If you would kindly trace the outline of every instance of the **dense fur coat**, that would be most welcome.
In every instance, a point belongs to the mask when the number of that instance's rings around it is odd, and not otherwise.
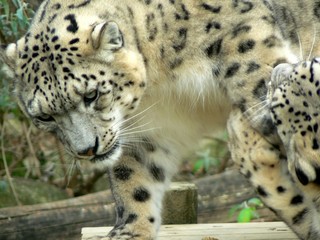
[[[17,100],[23,111],[38,127],[55,133],[74,157],[108,167],[112,188],[116,201],[118,219],[114,229],[109,233],[109,239],[155,239],[161,222],[161,200],[179,161],[196,143],[203,135],[224,128],[227,122],[233,160],[239,164],[241,170],[250,180],[265,203],[296,232],[301,239],[320,239],[319,206],[319,156],[318,122],[316,99],[303,94],[299,95],[307,104],[299,105],[294,89],[304,89],[303,81],[319,77],[317,61],[299,62],[305,58],[315,56],[319,51],[319,40],[320,2],[316,0],[224,0],[81,0],[71,1],[45,0],[40,7],[27,34],[16,43],[9,46],[0,54],[15,75],[14,83]],[[309,104],[313,106],[312,111],[308,108],[298,115],[297,110]],[[310,86],[312,93],[317,94],[318,85]],[[297,114],[296,118],[289,117],[287,113]],[[276,68],[281,63],[287,63]]]

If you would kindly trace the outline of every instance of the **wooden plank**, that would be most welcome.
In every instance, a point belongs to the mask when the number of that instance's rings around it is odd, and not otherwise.
[[[282,222],[261,222],[259,223],[246,223],[208,224],[196,224],[174,225],[165,225],[161,227],[158,240],[199,240],[203,239],[220,240],[268,240],[272,239],[283,240],[298,240],[294,233]],[[96,228],[82,228],[82,240],[87,240],[96,237],[105,237],[112,227],[100,227]]]
[[[110,190],[56,202],[28,206],[4,208],[0,209],[0,239],[11,240],[23,240],[27,239],[38,240],[46,239],[47,240],[65,239],[72,240],[81,238],[81,228],[86,227],[109,226],[114,224],[116,220],[113,201],[113,197]],[[198,223],[209,223],[232,222],[236,221],[236,214],[230,218],[230,209],[236,204],[254,196],[254,192],[252,187],[244,177],[236,170],[225,172],[221,174],[200,179],[195,181],[198,191]],[[191,221],[187,222],[178,221],[173,223],[170,215],[166,215],[166,211],[180,217],[184,220],[193,218],[182,217],[180,207],[174,202],[168,210],[164,209],[164,224],[178,224],[195,223]],[[260,207],[258,211],[261,218],[268,221],[277,221],[273,213],[265,208],[261,210]],[[190,210],[195,210],[195,207],[190,207]],[[179,198],[175,195],[172,199]],[[194,195],[186,195],[188,196],[195,197]]]

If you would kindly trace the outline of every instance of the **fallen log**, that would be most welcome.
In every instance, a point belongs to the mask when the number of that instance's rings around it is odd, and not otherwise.
[[[49,239],[80,239],[80,228],[86,225],[91,226],[101,225],[100,226],[110,225],[114,220],[114,212],[113,199],[109,190],[101,192],[71,199],[59,201],[44,204],[40,204],[18,207],[12,207],[0,209],[0,240],[27,239]]]
[[[71,199],[49,203],[18,207],[12,207],[0,209],[0,240],[23,239],[31,239],[35,240],[39,239],[80,239],[81,235],[81,228],[86,227],[109,226],[114,224],[115,220],[115,216],[113,198],[110,191],[104,191]],[[236,217],[230,218],[228,214],[229,210],[233,205],[243,201],[255,195],[248,183],[237,171],[233,170],[214,176],[195,181],[198,191],[198,222],[203,223],[212,222],[233,222]],[[276,219],[270,211],[260,212],[261,217],[272,220]],[[197,201],[194,200],[190,202],[192,204]],[[194,194],[186,193],[190,196]]]

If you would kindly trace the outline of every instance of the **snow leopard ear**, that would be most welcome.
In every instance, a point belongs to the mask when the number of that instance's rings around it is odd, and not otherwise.
[[[4,69],[7,71],[6,72],[9,76],[14,74],[16,64],[17,54],[17,45],[14,43],[10,43],[6,48],[5,46],[1,46],[0,53],[0,61],[1,61],[8,67]]]
[[[98,49],[101,48],[107,50],[116,50],[122,47],[123,45],[123,37],[121,32],[118,26],[115,22],[104,22],[95,26],[91,34],[92,41],[93,47],[94,49]]]

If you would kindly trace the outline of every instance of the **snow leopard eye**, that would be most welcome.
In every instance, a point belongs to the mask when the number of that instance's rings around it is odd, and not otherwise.
[[[51,122],[56,120],[52,117],[52,116],[45,114],[42,115],[37,117],[36,119],[42,122]]]
[[[92,91],[88,93],[87,92],[84,96],[84,102],[86,106],[88,106],[98,98],[98,92],[99,91],[95,90],[93,91]]]

